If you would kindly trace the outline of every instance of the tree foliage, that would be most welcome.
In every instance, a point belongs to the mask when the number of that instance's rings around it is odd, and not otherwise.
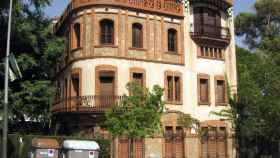
[[[106,112],[106,121],[105,123],[109,131],[114,137],[121,136],[126,136],[131,139],[140,138],[144,138],[148,136],[153,136],[157,132],[159,132],[160,128],[160,119],[163,112],[164,107],[164,103],[162,100],[163,93],[163,89],[156,85],[151,91],[135,83],[128,83],[127,88],[131,95],[125,97],[118,106],[113,106],[113,108]]]
[[[15,55],[22,73],[23,77],[11,83],[9,91],[9,107],[11,116],[10,118],[15,122],[21,121],[23,123],[29,120],[43,123],[43,124],[47,125],[49,118],[49,109],[50,101],[54,93],[54,89],[52,85],[52,79],[55,74],[55,64],[56,60],[64,50],[64,39],[55,37],[52,32],[52,21],[44,13],[44,8],[52,2],[52,0],[19,0],[14,1],[13,12],[11,40],[11,52]],[[8,17],[7,17],[9,1],[0,1],[0,52],[2,57],[4,57],[6,48],[7,26]],[[3,65],[1,66],[0,87],[3,90],[3,77],[4,79],[3,70],[4,72]],[[3,91],[1,93],[3,96]]]
[[[236,133],[238,140],[240,157],[260,157],[266,155],[275,156],[280,138],[280,122],[278,118],[280,117],[280,63],[279,49],[280,35],[280,1],[276,0],[257,0],[254,6],[255,11],[251,13],[241,13],[235,18],[236,26],[236,32],[237,36],[244,36],[245,40],[244,41],[251,50],[246,50],[242,48],[237,48],[237,59],[238,81],[238,98],[232,98],[231,103],[232,111],[227,111],[233,115],[232,118],[236,125]]]

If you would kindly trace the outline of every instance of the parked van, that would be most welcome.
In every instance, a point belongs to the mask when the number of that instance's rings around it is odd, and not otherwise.
[[[62,151],[62,158],[98,158],[100,149],[99,145],[94,141],[78,140],[65,140],[64,142],[63,140]]]
[[[29,158],[58,158],[58,154],[59,144],[57,140],[56,139],[42,138],[36,138],[32,139],[32,146]]]

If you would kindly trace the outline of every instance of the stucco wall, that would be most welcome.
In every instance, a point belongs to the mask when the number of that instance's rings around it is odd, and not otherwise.
[[[225,75],[225,65],[223,61],[216,61],[205,59],[199,59],[196,64],[195,70],[192,70],[184,66],[177,65],[156,63],[150,62],[134,61],[122,59],[106,58],[99,58],[95,59],[88,59],[75,62],[72,66],[67,69],[66,73],[66,77],[70,80],[70,74],[71,69],[77,68],[81,68],[82,74],[82,86],[81,95],[95,95],[95,67],[102,65],[108,65],[115,66],[118,72],[117,77],[118,78],[117,82],[118,87],[117,91],[117,95],[127,94],[126,85],[130,79],[130,68],[135,67],[143,68],[146,72],[146,87],[151,88],[155,85],[159,85],[164,88],[164,73],[169,70],[173,71],[177,71],[182,73],[183,87],[183,105],[167,105],[167,108],[171,110],[178,110],[182,112],[189,113],[200,120],[217,119],[215,115],[210,115],[209,113],[214,110],[220,110],[222,107],[215,106],[215,98],[214,77],[218,75]],[[202,106],[198,106],[197,95],[197,73],[206,73],[210,75],[211,95],[212,102],[211,106],[207,105]]]

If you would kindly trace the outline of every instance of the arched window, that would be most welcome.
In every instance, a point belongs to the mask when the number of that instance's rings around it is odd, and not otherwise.
[[[105,19],[101,21],[100,22],[100,43],[103,44],[109,44],[113,45],[114,43],[114,22],[111,20]]]
[[[171,52],[177,52],[177,31],[174,29],[169,29],[168,32],[168,51]]]
[[[74,44],[73,42],[73,48],[79,48],[81,45],[81,27],[79,23],[75,23],[74,26],[74,40],[73,38],[74,42],[73,40]]]
[[[137,48],[142,48],[143,46],[143,36],[142,25],[138,23],[134,23],[132,26],[132,47]]]

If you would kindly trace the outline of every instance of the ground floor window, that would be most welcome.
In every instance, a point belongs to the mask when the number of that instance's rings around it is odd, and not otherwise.
[[[131,148],[130,147],[130,143],[129,139],[125,138],[121,138],[120,140],[119,138],[118,145],[118,157],[121,158],[129,158],[129,153]],[[133,147],[134,153],[133,151],[134,155],[134,158],[144,158],[144,140],[142,139],[136,139],[138,140],[133,140]]]
[[[183,128],[181,127],[176,127],[176,129],[172,128],[174,127],[168,127],[168,125],[165,129],[165,156],[163,157],[168,158],[184,158],[184,135]]]
[[[218,127],[220,128],[214,127],[204,127],[202,131],[203,131],[203,135],[201,141],[201,158],[226,158],[227,143],[226,138],[226,128],[224,127]]]

